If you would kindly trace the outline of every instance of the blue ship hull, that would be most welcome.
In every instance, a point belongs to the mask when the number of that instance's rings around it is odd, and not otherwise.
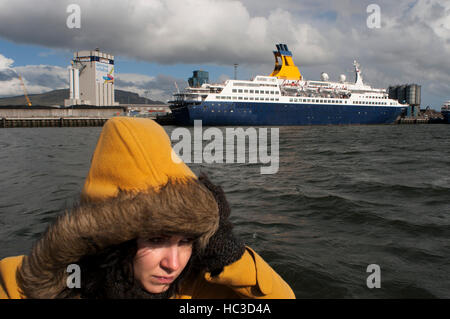
[[[259,126],[320,125],[338,125],[361,124],[391,124],[404,112],[404,108],[396,107],[330,104],[298,104],[292,103],[288,104],[274,103],[212,102],[203,102],[196,105],[191,104],[187,105],[171,106],[173,116],[178,125],[190,126],[194,124],[194,120],[202,120],[202,125],[211,126]]]
[[[450,111],[441,111],[441,112],[444,117],[444,121],[445,123],[450,124]]]

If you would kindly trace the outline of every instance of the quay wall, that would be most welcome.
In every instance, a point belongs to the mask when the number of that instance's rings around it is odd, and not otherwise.
[[[71,117],[94,118],[109,118],[115,116],[121,116],[125,115],[124,108],[55,108],[34,108],[30,109],[20,108],[0,108],[0,118],[14,119],[15,118],[54,118]]]

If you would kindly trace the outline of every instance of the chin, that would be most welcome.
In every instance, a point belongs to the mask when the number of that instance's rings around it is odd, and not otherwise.
[[[170,286],[171,285],[164,285],[158,286],[160,285],[155,286],[151,285],[151,286],[144,287],[147,292],[156,294],[158,293],[162,293],[166,291],[167,291]]]

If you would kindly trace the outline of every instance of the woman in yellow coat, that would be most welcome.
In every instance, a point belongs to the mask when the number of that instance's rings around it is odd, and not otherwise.
[[[0,298],[296,298],[289,286],[257,253],[242,243],[232,232],[232,225],[228,219],[230,211],[224,192],[204,175],[197,177],[177,156],[172,150],[170,140],[162,127],[150,119],[118,118],[110,119],[104,126],[91,162],[91,167],[84,185],[79,206],[63,214],[48,228],[40,240],[35,243],[29,255],[6,258],[0,261]],[[75,273],[78,268],[80,277],[78,284],[72,284],[72,269]]]

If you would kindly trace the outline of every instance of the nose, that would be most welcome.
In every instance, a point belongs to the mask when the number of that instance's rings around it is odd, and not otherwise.
[[[176,245],[172,245],[167,247],[166,247],[163,258],[162,257],[161,264],[160,264],[162,268],[169,272],[173,272],[179,269],[180,265],[179,256],[179,250],[178,252],[179,247]]]

